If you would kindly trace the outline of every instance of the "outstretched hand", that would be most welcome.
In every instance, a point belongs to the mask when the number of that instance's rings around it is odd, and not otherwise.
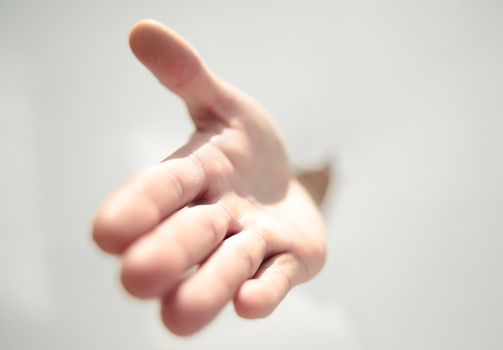
[[[165,160],[141,172],[108,198],[97,213],[93,228],[93,238],[104,251],[122,256],[122,283],[130,294],[140,298],[157,298],[161,300],[162,318],[167,328],[177,335],[190,335],[209,323],[229,301],[233,300],[236,312],[246,318],[264,317],[271,313],[292,287],[313,277],[323,266],[325,255],[324,225],[318,207],[293,173],[280,136],[267,112],[249,97],[214,75],[204,64],[190,45],[173,31],[155,21],[145,20],[136,24],[130,34],[130,45],[137,58],[169,89],[185,101],[196,130],[188,142]]]

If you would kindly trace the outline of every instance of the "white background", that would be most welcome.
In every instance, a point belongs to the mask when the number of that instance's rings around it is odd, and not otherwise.
[[[97,1],[42,1],[0,0],[0,349],[498,349],[503,347],[503,156],[503,1],[270,1]],[[128,51],[127,36],[130,25],[147,16],[168,24],[191,41],[216,72],[254,96],[272,112],[283,129],[294,161],[299,165],[315,164],[329,157],[334,163],[335,177],[326,209],[329,232],[329,256],[325,270],[312,282],[295,289],[269,320],[241,321],[229,307],[217,321],[193,339],[181,340],[162,330],[155,303],[138,302],[128,297],[119,287],[117,261],[100,253],[90,241],[89,226],[100,200],[137,170],[160,160],[185,141],[192,129],[180,100],[166,92]]]

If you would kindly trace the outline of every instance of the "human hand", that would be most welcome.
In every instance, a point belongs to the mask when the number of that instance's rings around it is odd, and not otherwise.
[[[130,34],[130,45],[135,55],[163,84],[185,101],[196,130],[188,142],[164,161],[141,172],[108,198],[97,213],[93,227],[93,236],[98,245],[107,252],[122,256],[122,283],[129,293],[140,298],[160,298],[163,323],[177,335],[190,335],[209,323],[229,301],[233,300],[236,312],[244,318],[265,317],[271,313],[292,287],[313,277],[322,267],[325,257],[324,225],[319,210],[305,189],[293,174],[280,136],[267,112],[249,97],[214,75],[204,64],[188,43],[168,28],[150,19],[135,24]]]

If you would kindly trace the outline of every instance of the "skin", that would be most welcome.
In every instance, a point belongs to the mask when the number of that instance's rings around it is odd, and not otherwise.
[[[125,289],[136,298],[159,298],[163,323],[173,333],[183,336],[191,335],[212,321],[229,301],[233,301],[236,312],[244,318],[260,318],[269,315],[295,285],[307,281],[320,271],[325,261],[325,240],[323,220],[315,200],[323,196],[325,185],[317,186],[311,174],[306,184],[317,194],[312,197],[293,172],[280,134],[267,112],[248,96],[214,75],[187,42],[167,27],[152,20],[144,20],[137,23],[130,32],[130,45],[134,54],[166,87],[184,100],[196,129],[189,141],[164,161],[141,172],[109,196],[97,212],[93,226],[93,238],[104,251],[120,256],[122,265],[121,278]]]

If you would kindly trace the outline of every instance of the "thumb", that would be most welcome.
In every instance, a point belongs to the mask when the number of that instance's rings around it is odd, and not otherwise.
[[[204,127],[208,121],[208,116],[220,119],[225,119],[227,109],[229,109],[232,95],[224,82],[218,78],[207,68],[191,45],[179,35],[161,23],[151,20],[141,20],[132,27],[129,38],[130,47],[135,55],[157,78],[161,83],[184,100],[197,127]]]

